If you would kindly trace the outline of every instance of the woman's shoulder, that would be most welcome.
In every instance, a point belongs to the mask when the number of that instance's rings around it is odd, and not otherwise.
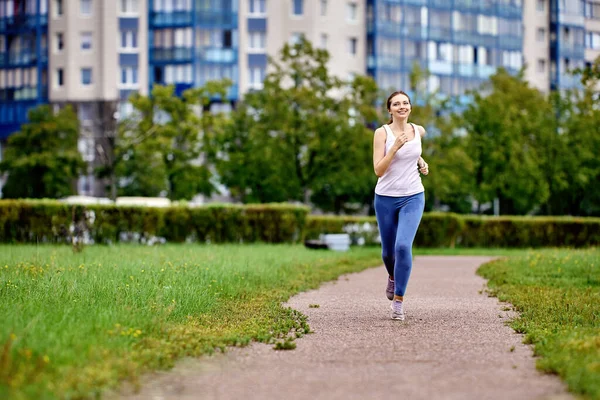
[[[420,125],[413,123],[413,124],[415,128],[419,133],[421,137],[425,136],[426,135],[426,131],[424,127]]]
[[[383,125],[379,127],[374,131],[374,135],[377,136],[386,136],[386,131]]]

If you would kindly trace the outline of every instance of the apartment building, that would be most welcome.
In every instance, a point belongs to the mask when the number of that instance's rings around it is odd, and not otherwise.
[[[285,42],[293,43],[304,36],[316,46],[327,49],[331,56],[329,67],[332,73],[342,78],[349,78],[354,74],[369,73],[384,90],[408,88],[410,72],[415,62],[431,73],[425,89],[447,95],[459,95],[477,87],[501,66],[514,73],[526,64],[526,78],[534,86],[545,91],[569,88],[579,83],[566,72],[590,63],[600,55],[600,0],[10,0],[0,0],[0,158],[6,138],[26,121],[28,110],[40,104],[74,105],[82,123],[80,150],[90,167],[79,183],[80,194],[101,194],[103,189],[91,171],[107,157],[117,120],[132,111],[127,99],[133,92],[148,93],[154,84],[174,84],[177,93],[211,80],[229,78],[233,83],[225,101],[215,102],[210,109],[227,112],[247,91],[260,89],[268,69],[268,56],[276,56]]]

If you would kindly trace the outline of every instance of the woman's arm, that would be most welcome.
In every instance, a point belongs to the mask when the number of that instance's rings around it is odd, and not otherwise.
[[[418,164],[419,170],[422,174],[427,175],[428,175],[429,170],[428,169],[428,165],[422,157],[419,157]],[[426,135],[426,131],[425,130],[422,126],[418,125],[417,124],[417,128],[422,138]]]

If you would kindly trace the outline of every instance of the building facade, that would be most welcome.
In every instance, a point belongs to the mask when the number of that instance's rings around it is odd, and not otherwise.
[[[430,72],[425,90],[446,95],[459,95],[476,88],[501,66],[514,74],[526,65],[525,77],[533,86],[545,91],[574,87],[578,81],[566,73],[571,69],[588,65],[600,54],[600,0],[0,0],[0,157],[7,137],[27,121],[27,111],[40,104],[74,105],[81,122],[80,150],[90,167],[79,183],[79,194],[103,194],[104,188],[94,178],[93,169],[111,158],[110,151],[117,120],[129,114],[132,108],[127,100],[133,92],[148,94],[154,84],[174,84],[177,92],[218,79],[229,78],[233,83],[225,101],[217,101],[210,107],[217,111],[228,111],[247,91],[260,89],[268,68],[268,57],[277,55],[284,43],[293,43],[303,36],[330,53],[329,71],[345,80],[356,74],[371,74],[383,90],[409,88],[409,75],[415,63]]]

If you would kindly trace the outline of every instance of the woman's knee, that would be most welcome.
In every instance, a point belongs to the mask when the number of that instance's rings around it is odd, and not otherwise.
[[[395,248],[395,256],[401,259],[405,257],[409,257],[411,253],[411,247],[409,244],[400,242],[402,243],[396,243]]]

